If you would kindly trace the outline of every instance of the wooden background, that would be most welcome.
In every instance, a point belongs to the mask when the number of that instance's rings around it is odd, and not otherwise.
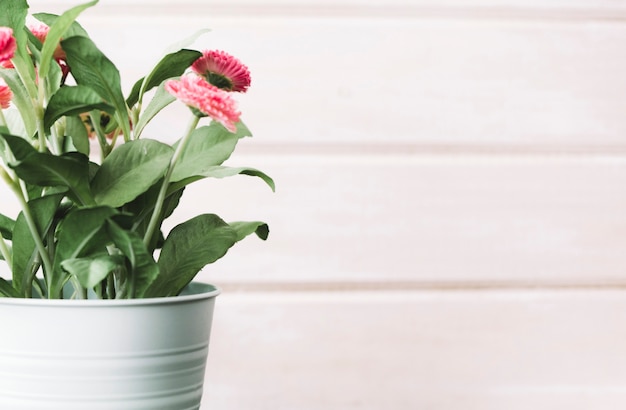
[[[167,46],[204,27],[213,29],[197,41],[196,47],[225,49],[250,65],[254,87],[239,99],[243,117],[256,136],[243,142],[229,164],[258,167],[276,178],[277,193],[248,176],[202,183],[190,190],[172,225],[192,213],[214,211],[228,220],[263,219],[271,225],[270,241],[247,240],[200,275],[224,288],[216,309],[203,409],[246,410],[390,409],[405,410],[624,409],[626,405],[626,1],[622,0],[331,0],[208,0],[102,0],[98,8],[85,12],[80,21],[123,73],[126,90],[141,77]],[[178,106],[149,131],[157,138],[178,139],[188,113]],[[58,0],[31,0],[33,11],[62,11],[71,3]],[[1,209],[14,209],[3,190]]]

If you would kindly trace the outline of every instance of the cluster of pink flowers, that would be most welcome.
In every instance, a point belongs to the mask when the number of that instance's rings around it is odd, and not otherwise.
[[[165,85],[166,90],[183,103],[205,115],[209,116],[232,132],[236,131],[236,124],[239,120],[240,113],[237,109],[235,100],[231,97],[230,92],[246,92],[251,82],[249,69],[237,59],[222,51],[204,51],[202,56],[191,65],[194,72],[183,76],[178,80],[169,80]]]
[[[166,90],[194,110],[197,115],[210,117],[232,132],[236,131],[236,124],[239,120],[240,114],[235,101],[229,93],[234,92],[246,92],[251,82],[250,74],[247,67],[234,57],[222,51],[207,51],[190,66],[193,72],[183,75],[179,80],[169,80],[165,85]],[[13,68],[11,61],[15,54],[17,46],[12,29],[7,27],[0,27],[0,66],[7,68]],[[29,24],[28,28],[39,41],[44,42],[49,31],[49,27],[43,23],[37,22]],[[12,92],[5,82],[0,79],[0,108],[4,109],[9,107],[12,96]],[[65,60],[66,56],[59,44],[53,56],[62,69],[64,77],[71,71]]]

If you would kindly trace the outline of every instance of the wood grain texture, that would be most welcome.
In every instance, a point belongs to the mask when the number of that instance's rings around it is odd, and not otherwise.
[[[626,358],[623,346],[626,336],[625,316],[618,313],[626,308],[624,291],[568,292],[470,292],[389,292],[286,294],[224,294],[218,298],[206,379],[207,389],[202,408],[289,410],[350,409],[447,410],[461,408],[469,410],[530,409],[620,409],[626,406]]]
[[[250,238],[238,244],[225,259],[206,269],[204,275],[212,281],[257,282],[374,281],[439,283],[485,281],[538,283],[569,282],[595,284],[624,282],[626,235],[626,198],[622,188],[626,183],[626,163],[621,157],[539,156],[517,156],[445,155],[333,156],[236,156],[229,162],[234,166],[246,164],[263,169],[275,178],[278,191],[274,194],[258,180],[243,176],[189,187],[187,200],[168,225],[176,224],[178,217],[208,209],[228,220],[262,219],[270,223],[271,231],[268,244]]]

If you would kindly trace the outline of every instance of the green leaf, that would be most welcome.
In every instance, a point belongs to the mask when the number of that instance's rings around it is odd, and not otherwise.
[[[135,129],[135,135],[139,137],[147,124],[164,108],[175,101],[175,97],[165,90],[163,84],[157,88],[154,96],[140,117]]]
[[[251,135],[246,126],[242,123],[237,124],[237,133],[231,133],[220,124],[215,121],[208,126],[200,127],[193,132],[184,151],[177,162],[172,174],[171,182],[179,181],[193,176],[200,175],[209,168],[215,166],[220,165],[229,158],[234,150],[239,139]]]
[[[4,0],[0,2],[0,9],[3,11],[0,14],[0,26],[13,28],[13,36],[14,36],[18,45],[18,53],[23,57],[27,55],[26,47],[27,41],[27,35],[24,29],[26,17],[27,16],[29,7],[26,0]]]
[[[4,239],[11,240],[13,235],[12,233],[16,222],[12,219],[2,214],[0,214],[0,233]]]
[[[29,228],[22,211],[18,216],[13,231],[12,245],[13,255],[12,267],[13,279],[13,285],[21,295],[27,291],[39,265],[38,260],[39,256],[32,233]],[[28,202],[29,207],[39,234],[41,238],[45,237],[51,225],[56,212],[64,195],[62,194],[56,194],[34,199]]]
[[[113,116],[115,110],[113,107],[105,103],[97,93],[89,87],[80,85],[78,86],[65,86],[60,88],[51,98],[46,109],[44,117],[44,125],[47,130],[53,125],[55,121],[64,116],[76,115],[93,110],[98,110],[107,112]]]
[[[67,38],[77,36],[85,37],[89,37],[87,32],[77,21],[73,21],[66,31],[64,36]],[[54,25],[57,20],[60,16],[55,14],[47,13],[34,13],[33,16],[38,20],[44,23],[50,27]]]
[[[187,47],[191,45],[202,35],[206,33],[212,31],[209,29],[202,29],[197,31],[191,35],[175,43],[170,45],[165,51],[166,54],[172,53],[179,50]]]
[[[134,95],[136,89],[133,86],[133,91],[127,100],[128,106],[132,107],[137,101],[141,100],[144,93],[159,85],[164,81],[170,78],[180,76],[190,67],[193,62],[203,55],[199,51],[184,49],[165,55],[156,65],[150,74],[143,79],[142,84]]]
[[[27,134],[26,137],[31,137],[35,134],[36,128],[36,119],[35,112],[33,108],[32,101],[28,92],[21,80],[16,70],[0,68],[0,75],[5,81],[11,90],[13,94],[12,102],[14,103],[18,110],[22,119],[25,130]]]
[[[110,219],[107,223],[107,230],[117,248],[127,257],[130,262],[132,269],[130,276],[130,280],[133,285],[128,297],[133,298],[142,298],[150,284],[152,284],[158,275],[159,269],[156,263],[144,244],[142,239],[136,232],[128,231],[123,229]]]
[[[145,297],[170,296],[177,295],[196,275],[206,265],[214,262],[223,256],[237,241],[237,232],[215,214],[203,214],[189,220],[173,228],[166,239],[160,254],[158,264],[160,271],[159,275],[153,284],[148,288]]]
[[[115,66],[97,47],[89,38],[76,36],[66,39],[61,42],[62,47],[66,53],[68,64],[71,68],[72,75],[78,84],[90,87],[100,95],[106,102],[114,107],[116,111],[115,117],[123,131],[126,138],[130,138],[130,132],[128,110],[121,89],[120,75],[118,70]]]
[[[61,295],[63,284],[68,280],[68,274],[61,269],[61,263],[66,260],[74,259],[89,256],[101,256],[107,253],[106,245],[111,242],[105,228],[106,220],[118,212],[114,209],[109,207],[80,208],[71,211],[60,224],[57,231],[57,243],[55,251],[53,271],[48,280],[49,293],[53,299]]]
[[[71,26],[72,24],[82,11],[96,4],[99,0],[95,0],[88,3],[76,6],[68,10],[55,20],[53,24],[51,25],[42,48],[41,63],[39,70],[39,75],[43,78],[47,76],[53,56],[54,52],[62,37]]]
[[[265,240],[269,237],[269,228],[267,224],[263,222],[256,221],[252,222],[232,222],[228,224],[234,229],[237,234],[237,242],[243,239],[254,232],[260,239]]]
[[[90,149],[90,145],[88,133],[84,123],[79,116],[66,116],[66,133],[71,139],[73,144],[77,151],[89,157]]]
[[[0,277],[0,297],[4,297],[19,298],[23,296],[15,290],[11,285],[11,284],[4,279]]]
[[[103,162],[92,182],[92,189],[97,203],[117,207],[131,201],[148,189],[165,174],[173,152],[171,146],[152,140],[135,140],[117,147]]]
[[[106,278],[113,271],[124,265],[124,258],[118,255],[104,255],[91,258],[78,258],[66,260],[61,262],[61,266],[63,270],[76,277],[80,285],[86,289],[92,289]]]
[[[246,175],[260,178],[275,192],[275,185],[273,179],[261,171],[253,168],[245,167],[237,167],[215,166],[201,171],[197,174],[171,184],[168,188],[168,192],[174,192],[183,187],[193,182],[206,178],[222,178],[237,175]]]

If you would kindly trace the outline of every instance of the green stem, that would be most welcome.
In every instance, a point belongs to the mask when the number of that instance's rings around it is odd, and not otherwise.
[[[145,245],[149,247],[153,234],[159,223],[163,205],[169,185],[170,179],[176,164],[181,155],[184,151],[193,132],[197,126],[200,119],[201,118],[193,114],[193,117],[184,136],[180,141],[171,159],[162,183],[148,227],[143,240]]]
[[[4,114],[3,110],[0,107],[0,125],[3,126],[8,127],[8,123]]]
[[[6,243],[4,238],[0,232],[0,252],[10,268],[12,268],[12,255],[10,250],[7,244]]]
[[[20,205],[28,227],[37,249],[40,255],[44,270],[44,274],[52,274],[52,263],[41,237],[28,204],[22,192],[20,185],[11,178],[4,168],[0,167],[0,176],[7,184],[14,193],[17,198]]]

